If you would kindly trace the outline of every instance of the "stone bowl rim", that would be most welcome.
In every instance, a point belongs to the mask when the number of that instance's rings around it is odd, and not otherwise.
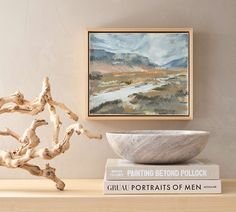
[[[177,136],[200,135],[209,135],[210,133],[209,131],[197,130],[123,130],[125,131],[120,131],[106,132],[107,135],[121,135],[126,136],[124,135],[135,136]]]

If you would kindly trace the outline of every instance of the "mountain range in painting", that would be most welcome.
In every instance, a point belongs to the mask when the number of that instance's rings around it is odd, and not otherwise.
[[[154,63],[150,62],[149,58],[145,56],[140,55],[136,53],[116,53],[110,52],[100,49],[90,49],[90,62],[105,62],[109,64],[116,65],[121,65],[136,66],[140,65],[148,67],[159,68],[187,68],[188,62],[186,57],[175,59],[163,65],[161,65]]]

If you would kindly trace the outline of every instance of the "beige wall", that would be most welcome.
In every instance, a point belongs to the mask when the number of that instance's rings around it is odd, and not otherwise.
[[[82,0],[0,0],[0,96],[8,95],[19,88],[28,98],[32,98],[39,93],[43,76],[49,76],[52,84],[53,94],[57,99],[65,102],[81,115],[84,111],[86,72],[84,65],[84,30],[88,27],[194,27],[194,121],[90,121],[80,120],[87,126],[94,130],[102,132],[126,129],[198,129],[209,130],[212,134],[208,145],[200,156],[208,158],[221,165],[222,177],[232,178],[236,176],[236,80],[236,30],[235,26],[236,14],[236,0],[231,0]],[[71,150],[51,163],[58,168],[58,176],[70,178],[103,178],[105,160],[115,156],[105,139],[101,142],[91,142],[82,136],[72,138]],[[0,128],[9,127],[21,133],[28,126],[33,118],[15,114],[13,115],[4,115],[0,117]],[[0,168],[0,178],[27,177],[32,177],[23,171],[17,171]],[[9,149],[15,147],[16,141],[5,138],[1,138],[0,148]],[[39,132],[46,144],[50,144],[51,131],[42,127]],[[67,120],[64,124],[70,124]]]

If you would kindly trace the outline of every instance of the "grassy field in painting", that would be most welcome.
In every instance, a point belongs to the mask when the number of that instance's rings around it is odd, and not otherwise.
[[[145,115],[187,115],[188,100],[187,83],[187,70],[185,69],[168,70],[152,68],[136,68],[125,66],[116,66],[116,70],[112,70],[112,66],[106,68],[104,64],[96,64],[95,70],[100,70],[102,71],[91,72],[89,79],[90,88],[89,92],[90,106],[90,114],[102,114]],[[89,68],[93,70],[93,67]]]

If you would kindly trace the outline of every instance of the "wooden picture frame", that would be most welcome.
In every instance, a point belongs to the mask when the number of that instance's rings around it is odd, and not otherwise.
[[[86,29],[86,65],[87,73],[86,118],[92,120],[193,120],[193,28],[109,28]],[[160,65],[156,61],[162,62]]]

